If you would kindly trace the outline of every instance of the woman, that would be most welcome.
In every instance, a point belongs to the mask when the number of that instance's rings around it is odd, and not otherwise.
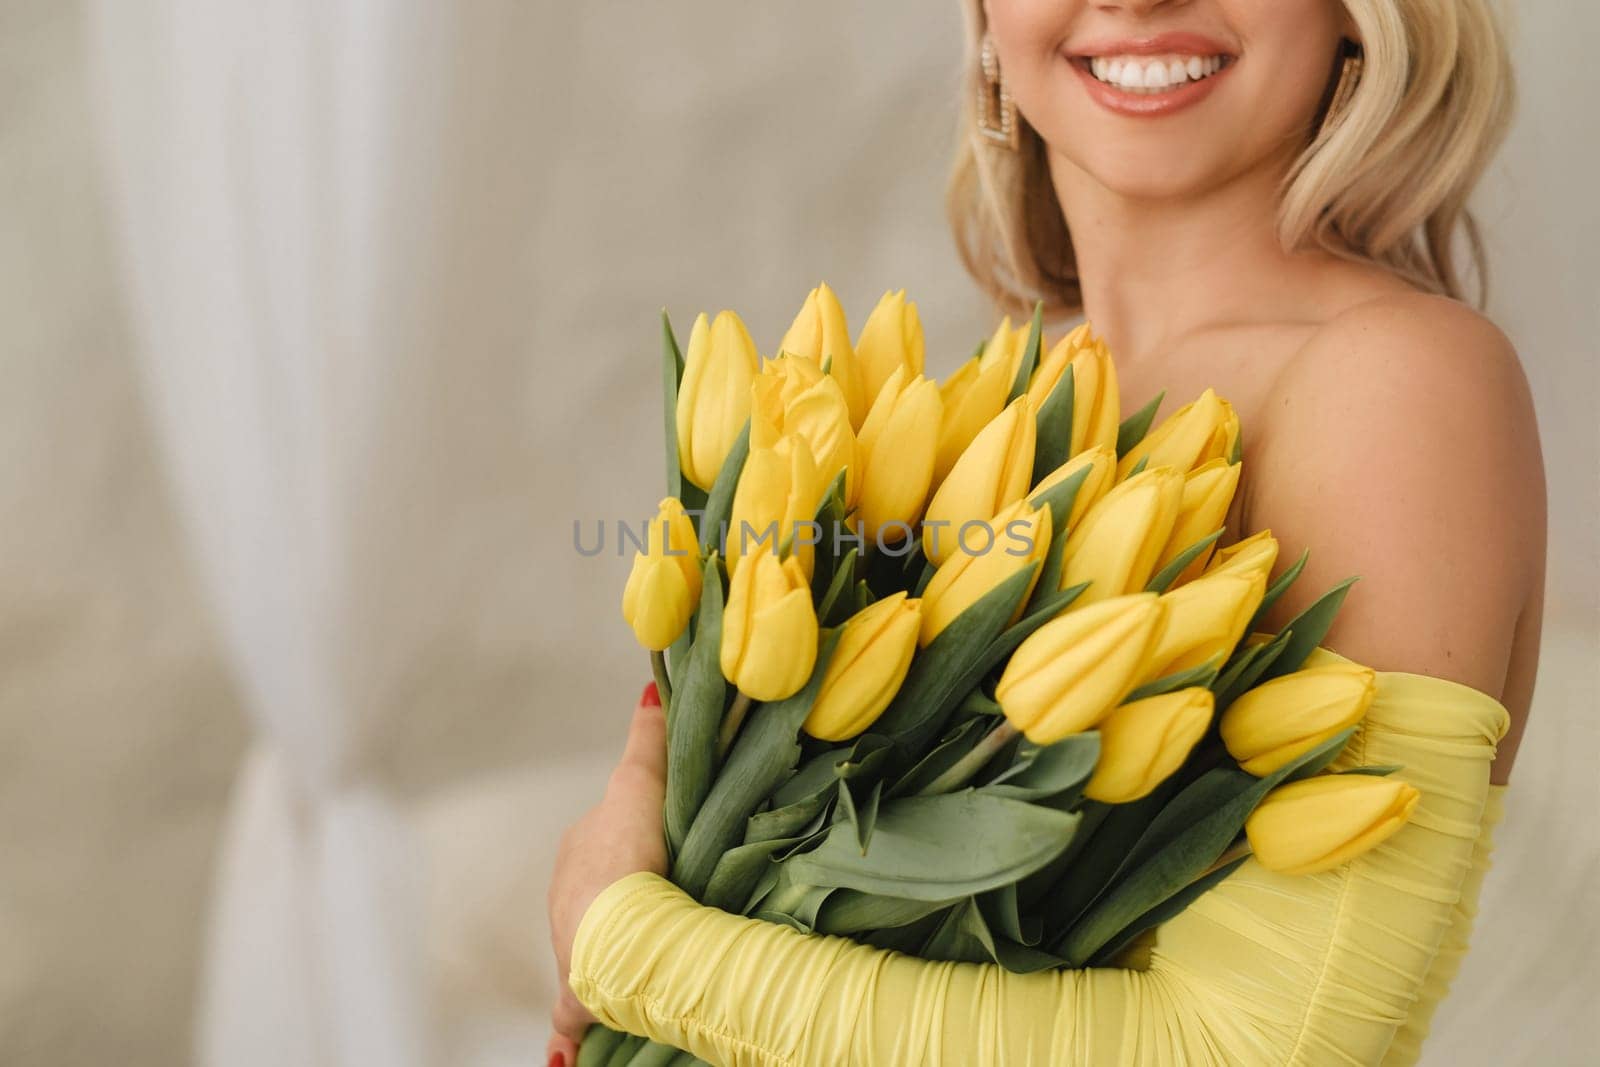
[[[1503,43],[1485,0],[1192,0],[1185,2],[973,1],[968,129],[952,187],[952,216],[969,269],[1005,308],[1084,312],[1115,353],[1125,397],[1194,396],[1210,385],[1234,404],[1246,429],[1245,482],[1228,529],[1271,529],[1282,544],[1312,549],[1306,576],[1268,619],[1274,629],[1345,575],[1363,575],[1324,644],[1383,672],[1387,703],[1358,738],[1369,762],[1403,762],[1424,790],[1424,809],[1402,838],[1329,878],[1277,883],[1251,863],[1163,929],[1149,968],[1014,976],[988,966],[929,963],[712,912],[641,872],[662,872],[663,722],[648,690],[605,800],[568,834],[551,892],[552,926],[563,976],[577,948],[577,989],[557,1008],[550,1062],[570,1065],[590,1011],[718,1061],[759,1064],[1016,1064],[1054,1062],[1410,1062],[1465,946],[1476,888],[1533,689],[1541,617],[1545,534],[1543,473],[1531,401],[1514,351],[1492,324],[1465,306],[1452,250],[1460,236],[1480,259],[1464,204],[1504,127],[1510,90]]]

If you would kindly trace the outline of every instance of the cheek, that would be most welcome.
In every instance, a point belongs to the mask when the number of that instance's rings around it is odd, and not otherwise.
[[[1026,117],[1049,109],[1052,77],[1058,77],[1063,61],[1058,49],[1068,39],[1075,20],[1085,5],[1081,0],[992,0],[987,4],[989,32],[994,41],[1007,87]]]

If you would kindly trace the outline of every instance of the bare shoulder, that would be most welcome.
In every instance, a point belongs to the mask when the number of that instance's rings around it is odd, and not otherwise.
[[[1518,356],[1507,337],[1484,316],[1453,300],[1413,293],[1387,294],[1352,307],[1323,324],[1282,367],[1254,428],[1244,428],[1256,447],[1246,453],[1247,508],[1252,526],[1273,528],[1289,557],[1310,549],[1306,577],[1275,623],[1335,582],[1359,575],[1329,643],[1376,667],[1448,676],[1497,694],[1501,690],[1517,620],[1542,576],[1544,543],[1544,475],[1532,402]]]

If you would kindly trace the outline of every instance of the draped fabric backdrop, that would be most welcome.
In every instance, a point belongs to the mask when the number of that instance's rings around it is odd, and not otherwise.
[[[992,325],[961,271],[940,216],[961,28],[955,0],[549,4],[508,0],[0,0],[0,434],[0,496],[6,512],[0,593],[0,1061],[16,1066],[180,1063],[191,1020],[201,1067],[419,1067],[536,1062],[553,987],[541,902],[557,832],[598,790],[646,668],[615,612],[627,560],[574,556],[571,522],[648,516],[660,487],[656,310],[666,304],[683,332],[695,311],[738,307],[764,349],[774,344],[809,286],[828,279],[858,326],[883,287],[905,285],[923,308],[932,371],[946,373]],[[1553,498],[1550,603],[1544,670],[1473,952],[1436,1022],[1430,1063],[1577,1062],[1588,1052],[1600,919],[1572,908],[1600,872],[1594,825],[1594,639],[1600,578],[1594,469],[1596,145],[1579,137],[1596,13],[1523,5],[1517,50],[1523,110],[1480,200],[1496,268],[1491,312],[1524,352],[1544,427]],[[234,698],[247,708],[249,747],[225,796],[237,738]]]

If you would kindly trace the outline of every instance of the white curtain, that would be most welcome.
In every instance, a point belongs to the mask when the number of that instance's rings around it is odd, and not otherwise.
[[[128,294],[150,406],[187,532],[253,717],[257,737],[235,790],[219,863],[199,1010],[197,1057],[208,1067],[411,1067],[432,1062],[433,1041],[421,946],[422,862],[404,812],[371,770],[369,740],[407,650],[406,611],[395,609],[382,549],[384,523],[397,522],[393,471],[377,478],[408,361],[426,350],[438,321],[428,308],[443,207],[436,186],[454,69],[449,6],[353,0],[98,0],[91,10],[91,60]]]

